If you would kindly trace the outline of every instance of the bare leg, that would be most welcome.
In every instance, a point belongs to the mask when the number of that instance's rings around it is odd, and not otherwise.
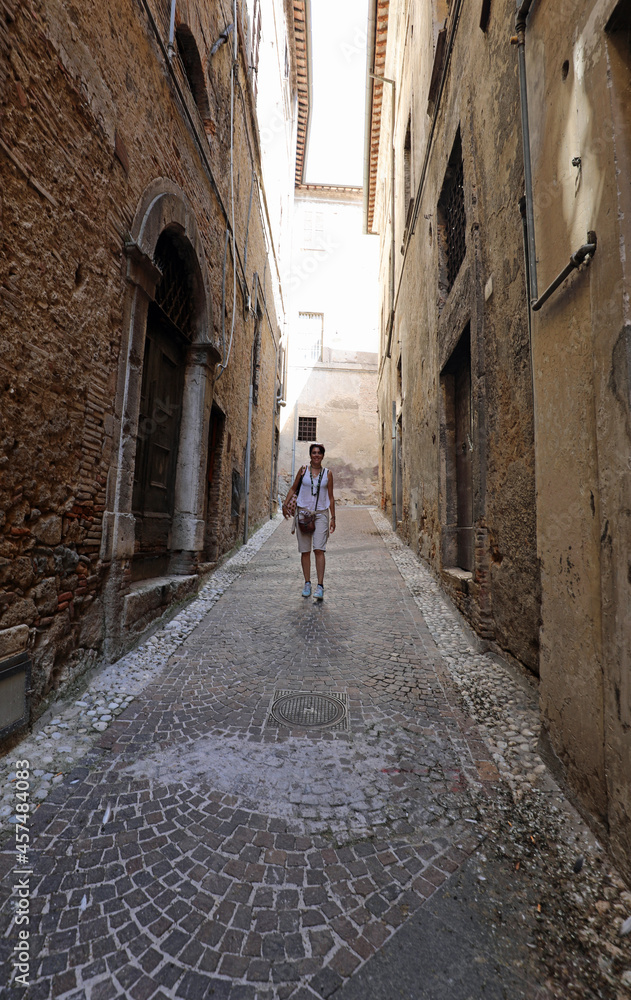
[[[301,553],[301,559],[302,569],[304,577],[305,582],[310,581],[310,576],[311,554],[310,552]],[[317,563],[317,554],[316,556],[316,565]]]
[[[318,584],[323,585],[324,574],[325,570],[325,550],[314,550]]]

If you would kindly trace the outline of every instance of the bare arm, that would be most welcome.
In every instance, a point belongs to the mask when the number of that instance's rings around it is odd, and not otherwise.
[[[330,531],[332,534],[335,530],[336,523],[335,512],[335,501],[333,489],[333,475],[329,470],[328,477],[328,489],[330,512]]]

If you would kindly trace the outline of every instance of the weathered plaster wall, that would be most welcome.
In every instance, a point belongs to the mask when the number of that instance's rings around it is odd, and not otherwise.
[[[29,647],[34,657],[34,701],[102,654],[105,625],[104,584],[112,579],[122,594],[129,588],[129,561],[111,562],[102,535],[102,516],[114,509],[123,380],[130,299],[125,246],[145,192],[153,185],[171,185],[194,213],[208,295],[209,342],[227,359],[232,313],[232,259],[229,251],[224,296],[222,277],[227,211],[230,200],[229,160],[230,50],[225,45],[208,61],[209,49],[226,25],[217,5],[178,4],[178,18],[193,31],[206,77],[208,106],[202,119],[178,59],[174,63],[180,94],[166,72],[164,56],[142,3],[69,5],[31,0],[0,16],[0,34],[4,53],[1,100],[0,309],[1,436],[0,521],[0,631],[23,623],[30,628]],[[254,119],[242,63],[236,97],[235,154],[235,223],[238,252],[242,262],[247,234],[247,285],[252,290],[259,274],[258,300],[262,308],[259,399],[252,422],[252,489],[249,518],[252,527],[270,515],[270,474],[275,425],[279,328],[271,284],[258,180],[248,229],[249,192],[257,160]],[[247,430],[247,403],[254,321],[246,312],[238,281],[233,344],[227,369],[214,386],[214,400],[226,416],[223,441],[217,460],[219,483],[215,485],[214,558],[241,538],[244,513],[231,517],[232,470],[243,476]],[[155,4],[154,13],[164,42],[164,10]],[[130,363],[139,376],[143,356],[131,356]],[[213,180],[200,152],[206,149]]]
[[[533,331],[536,409],[538,545],[542,568],[543,616],[541,657],[542,705],[550,740],[582,802],[608,827],[614,849],[627,871],[631,854],[631,611],[629,575],[631,488],[630,358],[628,265],[630,152],[628,134],[631,71],[625,27],[620,41],[606,27],[616,3],[601,2],[577,11],[569,26],[562,9],[533,12],[527,34],[539,291],[551,281],[594,229],[599,245],[591,266],[575,273],[536,315]],[[580,168],[571,163],[580,156]]]

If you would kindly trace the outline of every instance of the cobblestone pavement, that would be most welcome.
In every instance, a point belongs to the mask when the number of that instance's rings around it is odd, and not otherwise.
[[[30,998],[84,998],[275,1000],[339,997],[504,997],[540,1000],[551,996],[534,948],[534,901],[518,897],[533,913],[507,913],[508,937],[495,936],[481,921],[475,964],[495,954],[495,968],[470,976],[466,967],[459,987],[387,986],[401,957],[387,958],[411,934],[407,952],[431,941],[432,925],[457,929],[457,918],[445,914],[452,886],[485,883],[484,838],[507,793],[515,803],[526,794],[562,801],[537,754],[536,707],[532,689],[479,650],[426,571],[390,531],[378,512],[340,510],[338,531],[330,543],[324,603],[302,599],[298,556],[287,526],[272,523],[177,616],[136,652],[95,677],[77,703],[54,710],[13,755],[37,763],[40,806],[31,821],[29,926]],[[323,730],[275,723],[269,709],[278,696],[301,693],[308,714],[315,708],[314,695],[326,695],[337,724]],[[1,860],[6,975],[17,936],[14,844],[9,836]],[[55,747],[50,745],[55,731],[68,741],[68,760],[54,786]],[[372,969],[386,970],[385,993],[370,985]],[[582,827],[576,840],[584,854],[597,849]],[[482,691],[488,711],[479,712]]]

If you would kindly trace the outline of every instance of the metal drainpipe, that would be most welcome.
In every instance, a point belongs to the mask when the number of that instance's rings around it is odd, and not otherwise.
[[[248,537],[249,505],[250,473],[251,435],[252,421],[253,399],[253,388],[252,381],[250,379],[248,413],[248,429],[246,449],[245,468],[245,503],[244,520],[243,543],[247,543]]]
[[[529,258],[528,249],[528,229],[526,215],[526,199],[523,195],[519,203],[520,212],[522,220],[523,249],[524,253],[525,269],[525,288],[527,300],[529,298],[530,292]],[[527,311],[528,329],[528,339],[530,363],[531,387],[533,402],[533,407],[535,404],[535,382],[534,361],[532,343],[532,311],[529,307]]]
[[[291,483],[293,483],[295,476],[296,452],[296,447],[298,427],[298,400],[296,398],[294,412],[294,427],[292,449]]]
[[[396,206],[395,192],[395,168],[396,164],[395,151],[396,82],[394,79],[383,77],[373,73],[369,73],[369,77],[391,85],[392,89],[392,119],[391,124],[392,132],[391,155],[391,252],[390,285],[391,303],[388,344],[386,350],[386,356],[391,357],[394,327],[395,287],[396,253],[395,210]],[[391,491],[392,513],[392,526],[395,531],[397,526],[396,509],[396,401],[393,400],[392,455],[392,482]]]
[[[392,506],[392,528],[396,532],[397,524],[396,486],[396,464],[397,460],[396,453],[396,434],[397,430],[396,425],[396,400],[392,400],[392,460],[391,464],[392,470],[392,481],[391,490],[392,496],[391,500]]]
[[[525,187],[528,260],[528,268],[530,280],[529,292],[531,301],[536,301],[538,294],[537,283],[536,250],[534,214],[534,205],[530,148],[530,138],[525,49],[525,36],[527,19],[531,7],[534,0],[527,0],[518,9],[516,17],[516,29],[517,35],[510,40],[518,46],[519,79]]]
[[[170,24],[169,33],[169,39],[167,49],[169,61],[172,61],[175,51],[174,38],[175,24],[176,4],[177,0],[171,0]]]
[[[270,480],[270,492],[269,515],[271,520],[273,516],[273,505],[276,500],[278,493],[278,485],[275,481],[274,473],[276,452],[276,414],[282,404],[277,394],[278,363],[280,350],[280,330],[277,344],[275,342],[275,362],[272,393],[272,438],[271,457]]]

